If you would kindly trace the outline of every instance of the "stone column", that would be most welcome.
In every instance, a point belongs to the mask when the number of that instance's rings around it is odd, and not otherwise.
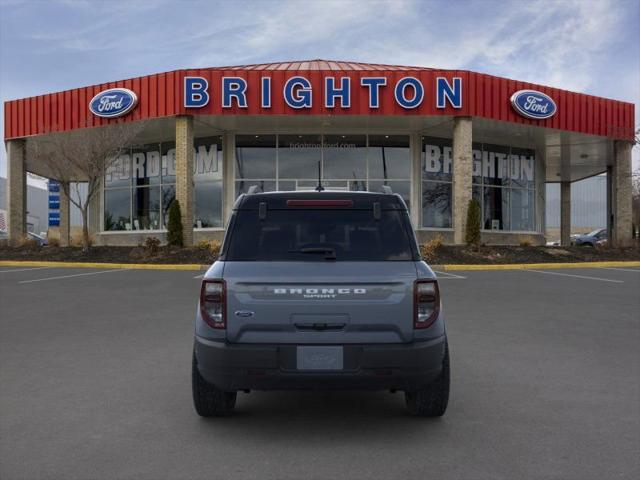
[[[457,117],[454,119],[453,136],[453,150],[452,154],[453,168],[453,217],[454,239],[454,244],[464,244],[465,238],[468,204],[472,197],[472,170],[473,166],[472,155],[472,121],[470,117]]]
[[[7,152],[7,224],[10,244],[17,245],[23,240],[27,233],[26,222],[26,216],[27,212],[26,207],[27,198],[26,177],[25,152],[26,147],[25,141],[21,139],[11,140],[6,142]]]
[[[421,221],[420,216],[422,200],[421,193],[421,188],[422,148],[422,136],[419,134],[412,134],[410,138],[411,171],[410,206],[410,216],[414,229],[419,230]]]
[[[176,198],[180,204],[182,217],[183,235],[183,242],[185,246],[189,246],[193,245],[193,219],[194,215],[193,196],[194,137],[193,116],[177,116],[175,125],[176,161]]]
[[[232,212],[235,201],[235,186],[234,182],[235,168],[235,135],[230,133],[225,133],[223,136],[223,194],[223,226],[225,228],[232,213]]]
[[[60,213],[59,236],[60,247],[68,247],[70,244],[70,204],[69,197],[65,191],[69,191],[70,186],[67,181],[65,186],[61,181],[60,184]]]
[[[612,171],[612,178],[611,182],[613,215],[612,228],[609,233],[611,246],[622,247],[630,246],[632,242],[632,160],[631,152],[632,150],[632,142],[616,141],[615,146],[615,161]]]
[[[571,181],[563,181],[560,185],[560,242],[562,246],[570,246],[571,224]]]

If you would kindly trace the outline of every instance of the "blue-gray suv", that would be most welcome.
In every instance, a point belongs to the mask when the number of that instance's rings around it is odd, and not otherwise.
[[[449,354],[438,282],[432,270],[421,258],[405,203],[398,194],[336,191],[246,193],[236,201],[219,257],[204,276],[196,315],[192,373],[192,388],[195,410],[204,417],[228,415],[234,410],[237,391],[305,389],[362,389],[404,391],[409,413],[420,416],[442,416],[448,404],[450,377]]]

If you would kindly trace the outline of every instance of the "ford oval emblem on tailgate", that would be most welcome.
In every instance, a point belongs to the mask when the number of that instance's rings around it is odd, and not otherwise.
[[[254,314],[254,312],[252,311],[247,311],[241,310],[235,312],[235,315],[239,317],[244,318],[252,317]]]

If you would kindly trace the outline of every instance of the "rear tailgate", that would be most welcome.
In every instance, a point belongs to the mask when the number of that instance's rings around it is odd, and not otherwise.
[[[227,290],[227,340],[232,343],[344,344],[349,343],[395,343],[410,342],[413,338],[413,287],[416,276],[415,264],[409,261],[363,262],[306,262],[284,261],[255,262],[230,261],[225,264],[224,274]]]

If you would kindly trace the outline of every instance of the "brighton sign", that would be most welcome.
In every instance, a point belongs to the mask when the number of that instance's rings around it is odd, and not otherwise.
[[[541,92],[533,90],[518,90],[511,97],[511,103],[515,111],[526,118],[541,120],[551,118],[557,112],[557,106],[551,97]]]
[[[357,85],[353,85],[350,77],[334,77],[330,76],[323,79],[322,105],[326,108],[350,108],[352,96],[356,89],[361,89],[367,95],[369,109],[376,109],[380,107],[383,87],[391,87],[396,104],[405,109],[414,109],[421,105],[425,97],[425,89],[423,83],[417,78],[410,76],[401,77],[391,85],[386,77],[361,77]],[[294,76],[285,81],[281,92],[286,105],[294,109],[311,109],[314,104],[314,91],[311,81],[303,76]],[[249,85],[247,80],[241,77],[222,77],[220,89],[220,100],[222,108],[248,108]],[[183,105],[187,108],[202,108],[209,104],[212,94],[207,78],[187,75],[184,79],[184,88]],[[435,87],[436,108],[445,108],[449,106],[462,109],[462,77],[455,77],[450,80],[444,77],[437,77]],[[261,77],[259,84],[259,98],[261,107],[267,109],[272,107],[272,77]]]
[[[138,100],[137,95],[131,90],[124,88],[112,88],[101,92],[93,97],[89,104],[89,108],[94,115],[104,118],[114,118],[124,116],[136,107]]]

